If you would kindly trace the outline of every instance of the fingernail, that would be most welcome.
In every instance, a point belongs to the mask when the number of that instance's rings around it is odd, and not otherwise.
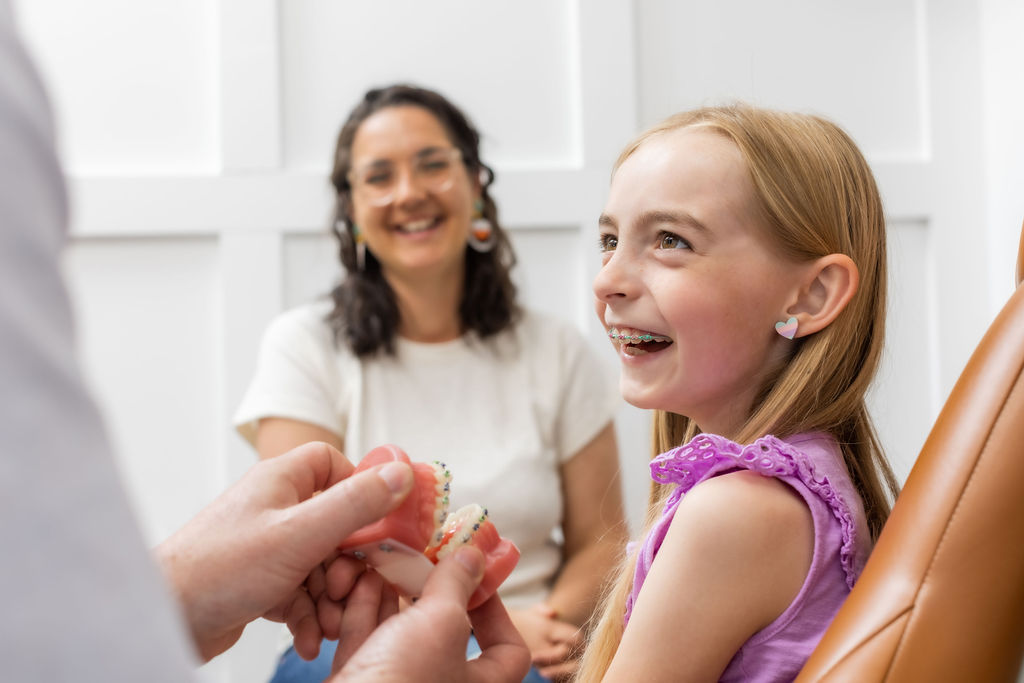
[[[390,490],[396,494],[404,492],[408,487],[409,482],[411,478],[411,469],[405,464],[396,462],[392,462],[385,465],[378,471],[378,475],[383,479]]]
[[[454,557],[471,575],[475,577],[483,573],[483,556],[480,551],[472,547],[464,546],[455,553]]]

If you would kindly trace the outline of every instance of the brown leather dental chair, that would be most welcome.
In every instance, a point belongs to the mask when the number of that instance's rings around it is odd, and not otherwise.
[[[855,681],[859,683],[917,681],[1017,681],[1024,655],[1024,286],[1024,231],[1023,227],[1016,271],[1017,289],[985,334],[954,387],[906,481],[863,574],[799,676],[797,681]]]

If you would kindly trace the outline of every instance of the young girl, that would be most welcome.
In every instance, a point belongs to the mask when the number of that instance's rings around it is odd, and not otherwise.
[[[878,191],[867,164],[849,137],[833,124],[813,116],[776,112],[740,105],[677,114],[640,136],[619,157],[599,229],[603,266],[594,283],[597,312],[620,356],[624,397],[638,407],[655,409],[655,453],[650,469],[654,482],[645,538],[631,552],[596,624],[578,679],[586,681],[778,681],[794,679],[859,575],[897,489],[864,404],[865,393],[878,364],[883,340],[886,278],[884,217]]]

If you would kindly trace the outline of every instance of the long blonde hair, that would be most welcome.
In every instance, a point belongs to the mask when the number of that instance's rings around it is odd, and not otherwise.
[[[763,221],[775,246],[788,258],[806,262],[834,253],[846,254],[856,263],[860,277],[859,289],[842,313],[825,329],[796,341],[791,359],[778,372],[766,378],[749,417],[736,434],[725,435],[740,443],[749,443],[768,433],[783,437],[809,431],[827,431],[836,437],[863,503],[873,540],[881,530],[898,489],[865,405],[865,395],[879,364],[883,345],[886,308],[886,246],[884,214],[879,193],[868,164],[850,137],[833,123],[816,116],[775,111],[739,104],[730,106],[708,107],[674,115],[644,132],[624,149],[615,166],[616,170],[638,147],[667,132],[694,126],[728,138],[740,149],[752,178]],[[599,680],[607,669],[621,640],[625,605],[632,586],[636,554],[623,560],[617,577],[609,584],[577,678],[582,681]],[[685,416],[655,410],[652,456],[683,444],[698,433],[700,428]],[[645,531],[659,515],[672,487],[652,485]]]

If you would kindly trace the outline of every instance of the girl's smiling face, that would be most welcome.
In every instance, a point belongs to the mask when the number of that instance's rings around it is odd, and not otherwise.
[[[640,408],[668,410],[691,418],[705,431],[729,435],[735,433],[747,418],[764,378],[784,361],[792,342],[777,335],[774,325],[794,301],[803,267],[783,257],[771,246],[745,162],[737,146],[721,134],[699,126],[658,133],[644,141],[616,170],[599,227],[603,265],[594,282],[597,314],[608,331],[613,338],[622,365],[621,390],[626,400]]]

